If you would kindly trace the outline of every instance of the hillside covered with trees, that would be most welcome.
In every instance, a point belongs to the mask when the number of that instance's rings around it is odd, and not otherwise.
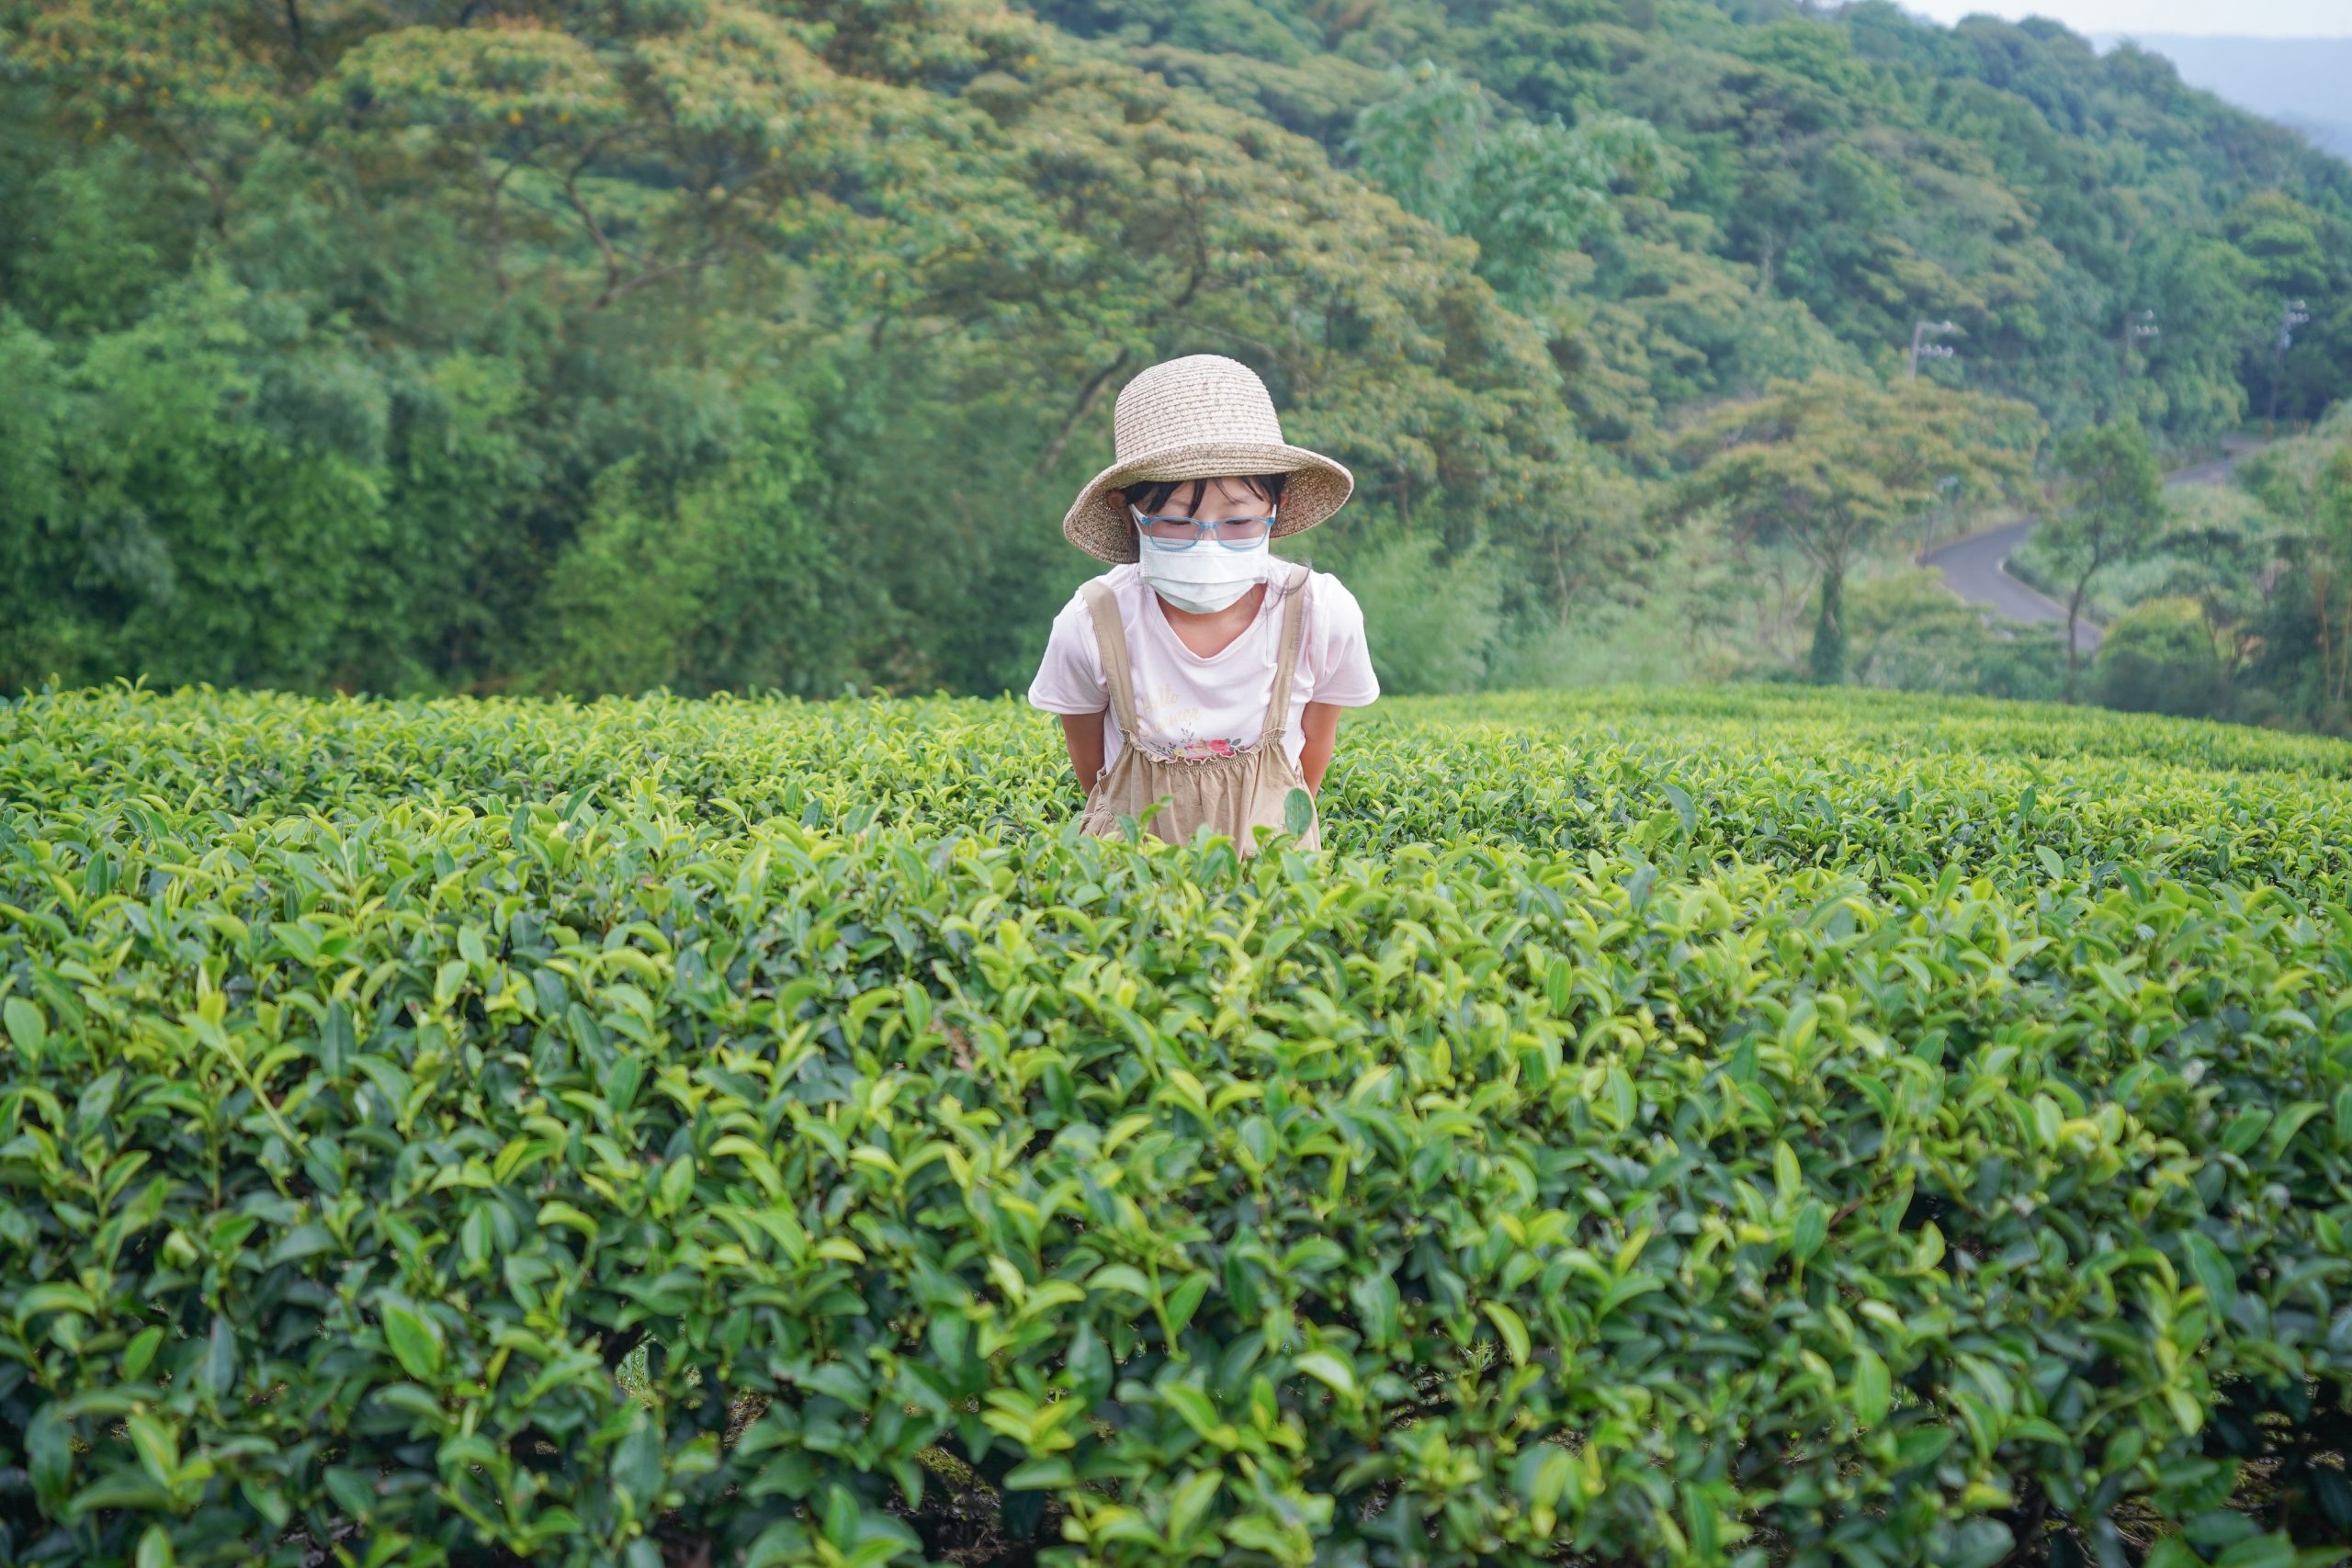
[[[2316,421],[2352,388],[2352,169],[2181,83],[2165,62],[2039,24],[1929,27],[1877,0],[1826,14],[1778,0],[1046,0],[1028,12],[977,0],[0,0],[0,688],[112,678],[387,691],[999,689],[1025,682],[1050,616],[1087,570],[1054,524],[1107,450],[1110,395],[1136,368],[1175,352],[1230,352],[1267,377],[1294,435],[1356,468],[1359,498],[1313,549],[1358,588],[1391,686],[1446,690],[1592,675],[1772,673],[2042,694],[2064,677],[2057,641],[1993,636],[1897,568],[1928,535],[1997,501],[2039,506],[2055,437],[2135,426],[2154,457],[2200,455],[2249,420]],[[2259,626],[2223,673],[2267,682],[2257,717],[2343,724],[2331,584],[2352,581],[2352,468],[2315,454],[2263,475]],[[2276,346],[2290,300],[2307,304],[2291,354]]]

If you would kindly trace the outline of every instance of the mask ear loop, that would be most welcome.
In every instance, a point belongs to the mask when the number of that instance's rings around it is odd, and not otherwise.
[[[1269,581],[1273,586],[1273,597],[1278,600],[1304,588],[1313,572],[1311,558],[1285,562],[1283,558],[1273,558],[1278,564],[1289,564],[1299,568],[1296,572],[1279,581],[1270,577]],[[1276,502],[1270,510],[1267,547],[1270,557],[1272,540],[1279,525],[1280,502]]]

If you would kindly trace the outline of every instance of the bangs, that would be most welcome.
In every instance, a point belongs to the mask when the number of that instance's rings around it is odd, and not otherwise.
[[[1236,475],[1218,479],[1204,479],[1185,480],[1147,481],[1127,487],[1122,492],[1125,500],[1147,516],[1168,515],[1195,516],[1211,483],[1232,483],[1243,486],[1271,507],[1278,506],[1289,475],[1285,472],[1260,475]],[[1182,510],[1172,513],[1167,510],[1179,492],[1182,492]]]

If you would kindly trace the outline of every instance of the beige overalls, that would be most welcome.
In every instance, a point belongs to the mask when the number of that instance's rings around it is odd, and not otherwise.
[[[1285,831],[1285,805],[1291,791],[1306,789],[1302,773],[1283,742],[1301,641],[1306,571],[1301,568],[1283,602],[1277,663],[1264,728],[1256,741],[1227,754],[1193,761],[1165,760],[1148,754],[1139,740],[1125,637],[1114,595],[1100,580],[1084,584],[1114,716],[1125,744],[1117,759],[1101,773],[1090,790],[1080,820],[1081,833],[1098,837],[1124,836],[1123,817],[1139,818],[1156,801],[1167,802],[1146,827],[1150,835],[1172,842],[1186,841],[1200,826],[1232,837],[1242,854],[1255,852],[1255,826]],[[1304,849],[1319,847],[1319,820],[1310,813],[1309,825],[1298,842]]]

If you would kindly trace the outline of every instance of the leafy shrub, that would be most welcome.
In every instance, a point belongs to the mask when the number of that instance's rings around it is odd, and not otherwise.
[[[840,622],[872,616],[879,606],[810,521],[808,493],[815,481],[800,408],[768,390],[745,400],[746,430],[713,474],[687,486],[669,504],[633,457],[608,468],[594,485],[588,516],[548,575],[544,660],[531,678],[544,687],[565,690],[643,690],[664,685],[711,690],[731,685],[801,691],[838,690],[854,671]]]
[[[2165,597],[2139,604],[2117,618],[2103,639],[2095,670],[2100,702],[2121,710],[2195,716],[2216,716],[2227,707],[2228,679],[2217,658],[2201,611],[2192,600]]]
[[[1049,729],[1008,704],[367,703],[130,692],[42,696],[0,710],[0,1555],[17,1562],[491,1559],[871,1562],[965,1557],[975,1497],[1007,1556],[1027,1537],[1074,1562],[1994,1562],[2026,1555],[2152,1563],[2291,1562],[2348,1522],[2321,1449],[2352,1371],[2345,1227],[2352,1219],[2352,748],[2210,726],[1857,694],[1619,694],[1385,705],[1345,738],[1320,856],[1073,841]],[[2271,1528],[2225,1506],[2252,1457],[2273,1479]]]
[[[1983,610],[1957,600],[1937,572],[1906,570],[1851,585],[1846,593],[1845,618],[1851,637],[1850,673],[1860,683],[1912,691],[1980,694],[2016,699],[2047,700],[2061,694],[2065,666],[2063,641],[2044,628],[2011,626],[1991,626]]]
[[[1502,587],[1498,562],[1476,551],[1446,558],[1433,536],[1393,533],[1351,562],[1345,579],[1363,607],[1373,660],[1384,689],[1398,694],[1449,694],[1474,690],[1483,682],[1503,630]]]
[[[1719,650],[1696,647],[1682,633],[1694,619],[1713,619],[1717,607],[1710,603],[1694,608],[1684,595],[1668,590],[1632,606],[1603,603],[1582,608],[1563,621],[1522,631],[1498,649],[1489,681],[1499,690],[1525,690],[1635,682],[1654,684],[1693,682],[1728,675],[1733,662]]]

